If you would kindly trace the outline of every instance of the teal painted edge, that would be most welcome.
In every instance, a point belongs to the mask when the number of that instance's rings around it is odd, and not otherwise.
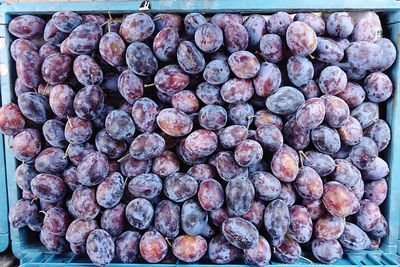
[[[268,2],[268,6],[260,0],[246,0],[238,2],[229,2],[229,12],[239,12],[245,9],[247,13],[256,12],[269,13],[281,10],[292,12],[305,10],[314,11],[357,10],[368,10],[389,11],[389,21],[398,23],[400,16],[396,10],[400,10],[400,1],[386,1],[374,0],[366,2],[357,0],[353,1],[340,0],[328,2],[316,1],[283,1],[273,0]],[[388,152],[388,157],[392,172],[389,178],[390,192],[386,206],[389,216],[390,236],[384,240],[382,258],[388,258],[386,265],[400,265],[399,255],[390,253],[400,250],[397,246],[400,241],[398,236],[400,219],[399,205],[400,201],[400,182],[398,178],[400,171],[399,158],[396,154],[400,152],[400,140],[395,140],[400,130],[399,104],[399,95],[395,89],[394,96],[387,106],[387,118],[392,129],[393,139]],[[83,13],[102,12],[124,13],[137,11],[140,1],[132,2],[102,2],[101,4],[92,2],[50,3],[19,3],[11,5],[5,4],[0,6],[0,23],[7,24],[10,19],[10,15],[14,15],[26,13],[37,14],[51,13],[60,10],[72,10]],[[47,266],[93,266],[85,263],[74,263],[66,264],[51,261],[57,259],[72,261],[77,257],[59,256],[55,254],[41,260],[51,260],[49,264],[43,265],[31,259],[31,255],[39,255],[37,259],[46,254],[44,249],[33,244],[27,244],[28,237],[26,231],[10,228],[13,252],[26,267]],[[152,2],[152,12],[159,12],[173,11],[180,12],[198,11],[203,12],[212,12],[227,11],[227,1],[219,1],[207,0],[202,2],[190,0],[185,2],[178,0]],[[8,195],[9,204],[12,205],[19,199],[20,193],[14,181],[14,171],[17,165],[9,147],[4,145]],[[365,252],[361,253],[348,253],[345,261],[337,264],[344,266],[351,266],[364,264],[360,259],[359,254],[364,258],[373,258],[380,252]],[[0,25],[0,36],[5,37],[6,47],[0,51],[0,63],[8,65],[13,63],[8,51],[11,39],[5,25]],[[2,91],[1,96],[3,104],[12,101],[12,73],[6,73],[1,80]],[[395,87],[399,89],[400,77],[399,58],[391,72]],[[400,50],[397,34],[400,30],[399,24],[394,24],[390,26],[392,39],[395,43],[398,51]],[[369,265],[379,264],[379,260],[368,260]],[[168,266],[170,265],[147,264],[145,266]],[[109,266],[127,266],[119,264],[112,264]],[[142,266],[145,264],[132,264],[132,266]],[[216,266],[206,264],[201,266]],[[243,265],[227,265],[231,266],[245,266]],[[304,266],[307,263],[299,263]],[[297,266],[297,263],[290,266]],[[392,260],[396,256],[396,261]],[[173,264],[169,266],[177,266]]]
[[[243,12],[244,9],[246,13],[257,12],[262,12],[266,13],[280,10],[284,10],[290,12],[296,11],[297,12],[305,10],[312,11],[323,11],[346,10],[350,11],[363,10],[396,10],[400,9],[400,1],[392,0],[370,0],[366,1],[362,0],[336,0],[332,1],[298,0],[268,0],[267,2],[263,0],[235,0],[231,1],[223,0],[188,0],[184,1],[180,0],[159,0],[151,2],[152,11],[157,12],[164,12],[168,11],[181,12],[218,12],[222,11],[237,12]],[[32,14],[39,13],[49,13],[56,10],[71,10],[79,12],[87,12],[91,10],[98,12],[105,12],[124,13],[133,11],[137,11],[142,1],[134,1],[126,2],[81,2],[47,3],[22,3],[6,4],[0,5],[4,12],[11,14],[19,14],[23,12]]]
[[[71,253],[64,255],[60,255],[48,253],[31,253],[25,257],[27,258],[22,259],[22,266],[27,267],[51,267],[55,266],[72,267],[79,267],[77,266],[85,267],[94,266],[88,260],[88,259],[75,256]],[[399,266],[400,262],[400,256],[392,253],[385,253],[381,251],[377,251],[373,252],[358,252],[347,254],[344,258],[339,260],[329,266],[348,266],[348,267],[356,265],[381,266],[383,265],[392,267]],[[219,265],[217,265],[206,263],[180,264],[180,262],[173,264],[149,264],[137,263],[131,264],[113,263],[113,262],[107,265],[109,267],[121,267],[130,266],[137,267],[141,266],[164,267],[173,267],[180,265],[185,266],[214,267]],[[300,259],[292,264],[284,264],[272,261],[270,265],[277,266],[288,266],[292,267],[299,266],[310,265],[310,262],[304,259]],[[244,267],[249,265],[231,263],[222,266],[233,267]],[[312,266],[326,266],[326,264],[317,263],[313,263]],[[304,256],[312,259],[308,254]]]

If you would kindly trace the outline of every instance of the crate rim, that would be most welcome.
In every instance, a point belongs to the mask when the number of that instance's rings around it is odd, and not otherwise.
[[[300,1],[296,0],[269,0],[267,3],[263,0],[242,0],[238,1],[216,0],[186,0],[183,4],[181,0],[153,0],[151,3],[151,12],[176,12],[180,13],[197,12],[205,13],[228,12],[250,13],[259,12],[267,13],[279,10],[290,12],[309,11],[337,11],[341,10],[350,11],[365,11],[369,10],[378,11],[396,11],[400,10],[400,0],[371,0],[367,1],[361,0],[342,0],[326,1],[304,0]],[[43,2],[38,3],[26,2],[5,3],[0,6],[0,12],[2,15],[7,14],[18,14],[22,12],[27,13],[48,13],[60,10],[64,10],[80,12],[86,12],[95,11],[101,13],[109,11],[113,13],[125,13],[138,11],[141,0],[134,0],[132,1],[90,2],[53,2],[49,3]],[[3,15],[1,23],[6,23]],[[229,8],[226,7],[229,2]]]
[[[387,12],[389,24],[395,24],[396,32],[400,32],[400,0],[372,0],[368,1],[358,0],[351,1],[337,0],[327,2],[311,0],[298,1],[292,0],[271,0],[266,3],[262,0],[244,0],[238,1],[220,0],[206,0],[202,1],[194,0],[188,0],[184,3],[180,0],[152,1],[152,8],[150,13],[170,12],[185,13],[193,12],[210,13],[224,12],[255,13],[270,13],[278,11],[296,12],[303,11],[315,12],[320,11],[324,12],[335,11],[368,11]],[[137,12],[141,1],[135,0],[131,2],[71,2],[41,3],[19,2],[10,4],[6,3],[0,6],[0,38],[5,37],[7,43],[7,32],[6,28],[11,16],[23,14],[49,14],[60,10],[69,11],[75,11],[79,13],[127,13]],[[389,214],[392,226],[394,225],[395,236],[390,236],[390,243],[381,245],[384,250],[346,253],[349,259],[346,266],[353,266],[365,263],[355,260],[361,254],[368,258],[378,255],[395,255],[400,263],[400,242],[399,229],[400,214],[399,210],[400,194],[390,194],[391,205]],[[13,239],[19,232],[14,229],[10,229],[13,250],[16,256],[21,259],[22,266],[42,266],[40,262],[32,262],[32,256],[39,258],[49,253],[36,249],[27,248],[22,241],[14,241]],[[386,109],[388,114],[387,118],[392,128],[392,138],[400,135],[400,102],[400,95],[392,98]],[[400,165],[395,163],[395,159],[400,159],[395,153],[400,151],[400,140],[392,139],[387,159],[390,161],[391,171],[390,177],[400,173]],[[399,55],[391,71],[396,95],[400,86],[400,41],[391,29],[391,39],[397,38],[396,44]],[[2,99],[11,100],[10,90],[12,87],[10,73],[6,72],[5,79],[1,79],[2,90],[1,95]],[[15,183],[13,183],[12,172],[6,168],[7,172],[6,178],[12,182],[7,183],[9,202],[14,203],[16,196],[12,196],[16,189]],[[8,65],[11,61],[8,49],[9,44],[0,51],[0,63]],[[8,147],[4,146],[6,159],[6,166],[14,160]],[[178,264],[146,264],[146,266],[175,266]],[[398,180],[394,188],[389,188],[400,193],[400,184]],[[93,266],[89,264],[78,265],[68,263],[64,266]],[[382,263],[371,260],[372,265]],[[111,264],[111,266],[128,266],[120,264]],[[200,264],[204,266],[217,266],[210,264]],[[60,265],[51,265],[43,264],[43,266],[62,266]],[[134,266],[143,266],[143,264],[130,264]],[[286,266],[287,264],[275,264],[274,265]],[[230,266],[246,266],[244,265],[226,265]],[[10,167],[15,167],[14,161]],[[4,95],[3,88],[7,89]],[[297,263],[290,266],[298,266]],[[51,258],[57,254],[52,254]]]

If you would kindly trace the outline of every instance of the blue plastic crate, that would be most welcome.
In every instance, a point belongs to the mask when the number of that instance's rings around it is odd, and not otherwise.
[[[391,0],[351,0],[316,1],[312,0],[271,0],[267,1],[259,0],[243,0],[239,1],[217,0],[161,0],[152,2],[152,12],[178,12],[182,13],[195,12],[215,13],[225,11],[247,13],[262,13],[267,14],[279,11],[295,12],[304,11],[362,11],[371,10],[380,12],[384,20],[385,30],[400,52],[400,2]],[[393,139],[387,151],[386,157],[392,170],[388,178],[389,194],[384,206],[383,212],[389,223],[390,233],[383,241],[379,250],[347,253],[344,258],[331,265],[340,266],[371,265],[400,266],[400,241],[399,237],[400,223],[400,177],[400,163],[399,155],[400,151],[400,102],[400,95],[398,91],[400,83],[400,58],[399,56],[390,73],[395,88],[394,93],[386,106],[386,119],[392,130]],[[1,82],[1,94],[2,102],[7,103],[15,100],[13,93],[13,84],[15,77],[13,62],[9,53],[9,48],[12,38],[8,32],[6,26],[13,16],[24,14],[51,14],[60,10],[70,10],[82,13],[128,13],[137,12],[141,1],[131,2],[80,2],[58,3],[27,3],[3,4],[0,8],[0,37],[5,37],[6,45],[0,52],[0,64],[5,64],[5,68],[0,67],[3,72]],[[22,266],[28,267],[71,266],[93,266],[87,258],[76,256],[71,253],[61,254],[49,253],[40,243],[35,235],[24,229],[20,230],[10,229],[13,253],[21,260]],[[20,198],[21,194],[14,182],[14,171],[18,163],[14,158],[10,149],[6,146],[0,150],[5,156],[5,161],[8,190],[8,202],[12,205]],[[171,264],[147,264],[140,262],[128,266],[176,266],[181,263]],[[293,266],[306,265],[311,264],[303,259],[299,259]],[[197,265],[210,267],[216,265],[205,262]],[[128,265],[113,263],[108,266],[117,267]],[[229,266],[246,266],[239,263],[228,265]],[[287,265],[272,261],[273,265]]]

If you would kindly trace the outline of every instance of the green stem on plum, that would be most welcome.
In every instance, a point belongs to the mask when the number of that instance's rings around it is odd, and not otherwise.
[[[110,12],[108,12],[109,18],[107,22],[108,27],[108,31],[110,34],[111,30],[111,24],[113,21],[112,17]]]
[[[145,88],[154,86],[155,84],[156,83],[152,83],[150,84],[145,84],[144,86]]]
[[[128,153],[122,157],[116,161],[119,163],[129,156],[130,156],[130,153]]]
[[[153,18],[153,21],[157,21],[163,18],[163,16],[159,16],[155,18]]]
[[[112,19],[111,23],[114,22],[121,22],[124,20],[121,18],[115,18],[113,19]],[[106,25],[109,21],[109,19],[101,25],[102,26]]]

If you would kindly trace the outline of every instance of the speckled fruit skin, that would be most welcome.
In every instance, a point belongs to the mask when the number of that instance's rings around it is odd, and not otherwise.
[[[96,151],[91,153],[85,157],[83,159],[79,164],[77,168],[77,173],[78,181],[82,184],[87,186],[91,186],[99,184],[106,178],[108,171],[108,160],[106,156],[101,153]]]
[[[115,253],[116,257],[120,259],[122,263],[131,263],[135,261],[139,253],[139,244],[141,236],[140,233],[133,231],[126,231],[119,235],[115,242]]]
[[[160,233],[156,231],[151,230],[146,232],[145,232],[142,237],[139,244],[139,249],[140,253],[145,260],[150,263],[155,263],[159,262],[163,259],[164,259],[167,254],[168,250],[168,246],[167,243],[163,237]]]
[[[31,189],[34,194],[39,198],[45,201],[51,202],[53,203],[63,199],[66,193],[66,187],[63,181],[60,177],[50,174],[39,174],[34,178],[32,179],[31,184]]]
[[[352,193],[343,185],[339,183],[335,182],[329,182],[324,185],[324,193],[322,197],[323,202],[326,208],[331,215],[346,217],[351,213],[353,199],[351,195]]]
[[[239,217],[235,217],[226,219],[222,225],[222,231],[226,239],[233,245],[239,248],[244,249],[254,248],[257,244],[259,235],[257,230],[254,225],[243,219]]]
[[[122,197],[124,190],[124,178],[121,174],[117,172],[113,172],[105,178],[105,180],[98,185],[96,192],[96,197],[97,201],[101,206],[105,208],[109,208],[113,207],[119,203]]]
[[[97,229],[90,233],[86,242],[86,250],[88,255],[92,262],[100,266],[105,265],[111,262],[114,257],[115,253],[115,246],[112,238],[109,233],[101,229]]]
[[[290,221],[290,215],[289,210],[287,205],[284,201],[280,199],[276,199],[268,204],[265,209],[264,220],[265,227],[272,238],[272,244],[275,246],[281,244],[282,241],[286,233],[289,229]]]
[[[297,21],[292,23],[291,23],[287,29],[286,34],[287,43],[289,48],[293,54],[300,56],[305,56],[309,55],[314,52],[317,47],[317,38],[316,34],[311,27],[306,24],[302,22]]]
[[[250,209],[251,203],[253,200],[255,195],[255,191],[253,185],[250,180],[246,179],[239,178],[235,178],[230,180],[225,190],[226,198],[226,204],[230,212],[235,215],[240,216],[246,213]],[[238,203],[237,199],[242,199],[242,201]]]
[[[204,256],[207,251],[207,242],[203,237],[199,236],[195,236],[183,235],[185,236],[180,236],[173,241],[172,248],[173,254],[179,259],[185,262],[189,263],[197,261]]]
[[[164,193],[167,197],[173,201],[178,202],[182,202],[190,198],[196,194],[198,187],[197,181],[192,177],[188,175],[181,173],[174,173],[167,177],[164,183]]]

